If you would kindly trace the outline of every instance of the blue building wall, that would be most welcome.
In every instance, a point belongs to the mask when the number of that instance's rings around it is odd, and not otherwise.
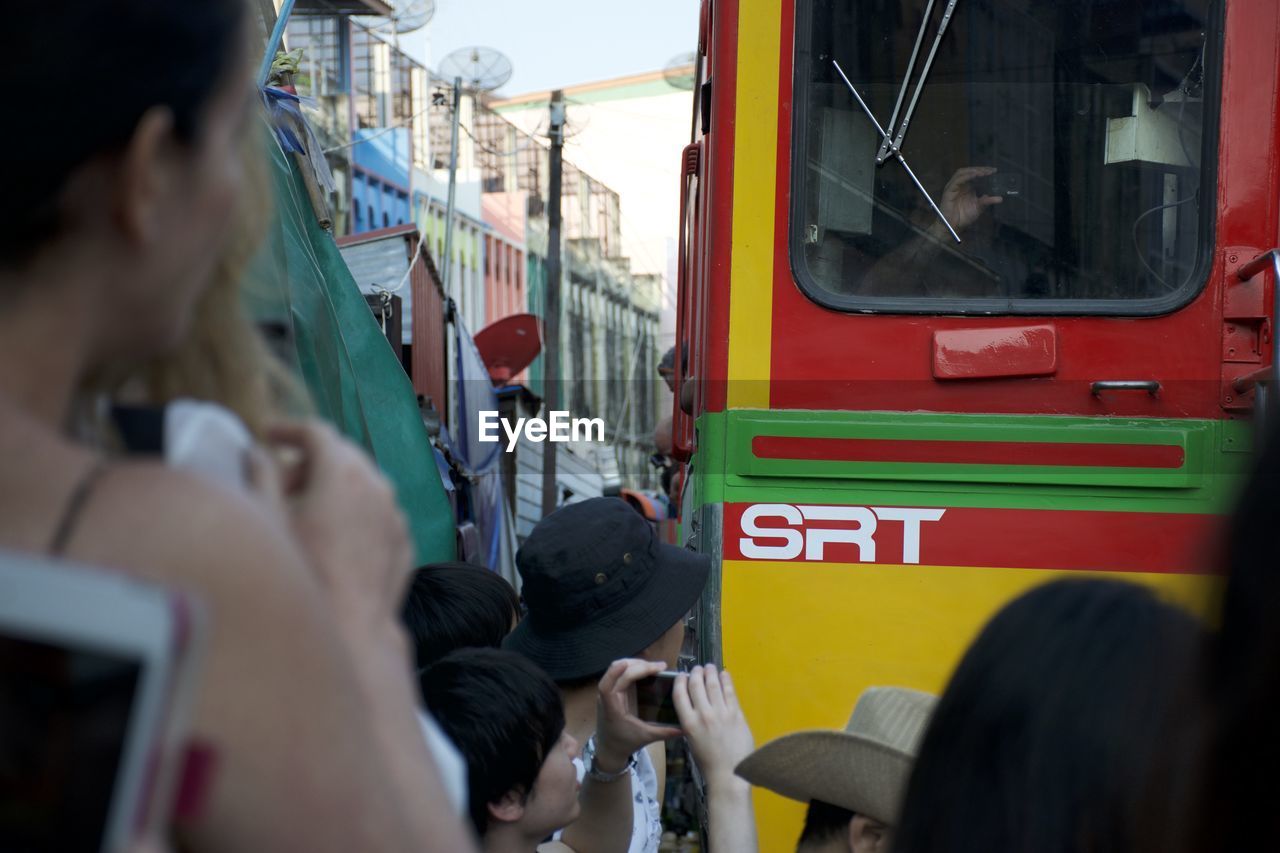
[[[357,144],[353,148],[352,197],[352,232],[358,233],[412,222],[409,192],[409,133],[407,128],[396,128],[391,130],[360,129],[356,133]]]

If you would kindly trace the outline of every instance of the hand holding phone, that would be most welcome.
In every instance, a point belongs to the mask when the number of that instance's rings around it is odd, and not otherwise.
[[[754,738],[737,699],[733,682],[728,672],[718,672],[714,665],[695,666],[690,673],[680,675],[673,688],[673,700],[695,761],[710,786],[736,784],[733,770],[754,748]]]
[[[1002,197],[1007,198],[1020,196],[1022,192],[1022,176],[1015,172],[995,172],[995,173],[973,179],[972,184],[975,193],[980,196]]]
[[[642,720],[662,725],[679,726],[679,719],[673,697],[674,685],[680,673],[668,670],[643,679],[636,683],[637,716]]]
[[[390,484],[364,452],[324,423],[312,421],[284,423],[271,428],[272,450],[294,453],[300,461],[284,473],[282,488],[288,502],[292,529],[318,579],[338,613],[336,623],[341,631],[360,637],[380,636],[398,627],[398,609],[413,566],[414,551],[405,520]]]
[[[635,659],[624,659],[614,662],[599,683],[596,741],[596,762],[604,772],[612,772],[624,767],[632,754],[651,743],[679,736],[680,729],[644,721],[637,714],[637,699],[635,687],[641,680],[655,676],[663,670],[666,664]]]

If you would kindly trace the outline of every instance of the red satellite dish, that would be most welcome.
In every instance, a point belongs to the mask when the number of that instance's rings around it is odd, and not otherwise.
[[[540,318],[533,314],[526,313],[508,316],[487,326],[475,335],[474,342],[489,372],[491,380],[496,384],[504,384],[529,365],[542,349]]]

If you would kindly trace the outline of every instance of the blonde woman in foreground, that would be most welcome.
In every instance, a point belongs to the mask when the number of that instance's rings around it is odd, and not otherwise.
[[[174,3],[164,0],[70,0],[57,4],[25,4],[10,11],[0,37],[0,74],[32,132],[5,135],[0,152],[16,164],[0,221],[0,547],[64,556],[191,590],[211,611],[210,645],[193,733],[216,751],[215,772],[200,816],[178,829],[182,847],[197,850],[471,850],[471,841],[449,807],[418,731],[404,639],[394,618],[412,555],[389,488],[359,451],[322,426],[299,424],[271,431],[276,441],[295,447],[303,462],[283,474],[262,453],[254,467],[255,491],[240,495],[154,463],[112,460],[67,438],[73,395],[89,375],[126,369],[181,344],[220,256],[243,181],[240,150],[257,98],[249,72],[248,15],[239,0]],[[85,80],[110,83],[93,97],[80,97]]]

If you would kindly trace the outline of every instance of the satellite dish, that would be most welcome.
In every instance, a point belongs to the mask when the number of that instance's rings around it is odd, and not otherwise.
[[[667,83],[674,88],[679,90],[692,91],[695,87],[695,64],[698,56],[692,52],[680,54],[669,61],[663,71]]]
[[[509,316],[494,322],[475,334],[474,342],[489,373],[491,381],[496,385],[506,384],[511,378],[529,365],[542,349],[540,320],[535,314],[524,313]]]
[[[440,62],[439,75],[449,80],[461,78],[465,87],[473,91],[486,92],[493,91],[508,81],[513,71],[511,63],[504,54],[494,49],[485,47],[468,47],[453,51]]]
[[[399,0],[395,4],[395,10],[390,17],[376,19],[371,28],[379,32],[399,34],[412,32],[422,28],[433,18],[436,7],[435,0]]]

